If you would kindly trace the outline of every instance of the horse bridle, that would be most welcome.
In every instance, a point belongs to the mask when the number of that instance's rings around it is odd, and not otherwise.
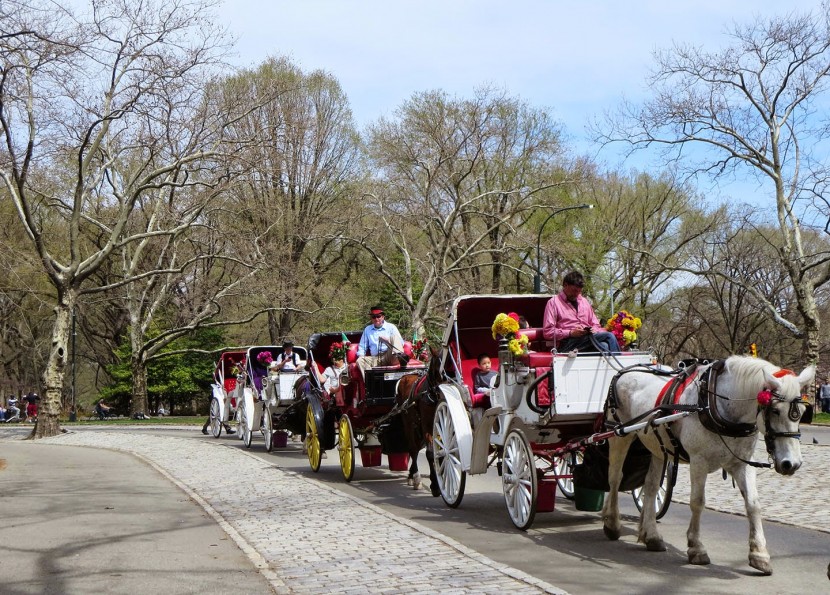
[[[785,403],[789,402],[788,417],[792,422],[797,422],[802,418],[802,412],[799,406],[803,401],[800,396],[789,401],[783,397],[776,391],[770,391],[772,397],[767,404],[763,406],[764,424],[765,428],[764,437],[767,452],[770,456],[774,456],[775,445],[774,440],[778,438],[790,438],[801,439],[801,432],[782,432],[776,431],[772,428],[771,419],[771,413],[774,409],[773,404],[777,402]]]
[[[729,422],[720,417],[711,397],[715,399],[732,400],[728,397],[718,394],[716,390],[716,382],[717,372],[724,367],[724,360],[719,360],[711,365],[702,375],[699,386],[699,401],[704,410],[704,415],[699,417],[704,426],[718,435],[726,447],[723,436],[740,437],[748,437],[755,433],[758,429],[756,424]],[[776,402],[790,403],[788,414],[789,419],[794,422],[799,421],[802,415],[799,406],[803,402],[800,396],[789,401],[783,397],[775,390],[769,390],[771,397],[764,406],[759,403],[758,407],[763,411],[764,423],[764,440],[767,454],[774,459],[775,455],[775,439],[780,438],[789,438],[800,439],[801,432],[780,432],[773,429],[771,421],[771,416]],[[748,461],[738,456],[727,447],[729,451],[738,459],[751,466],[769,468],[772,464]],[[729,433],[730,423],[735,430]],[[712,423],[717,423],[717,427],[712,427]]]

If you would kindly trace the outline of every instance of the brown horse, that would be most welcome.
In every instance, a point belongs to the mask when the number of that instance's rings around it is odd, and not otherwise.
[[[436,497],[440,495],[440,491],[435,470],[432,443],[432,429],[439,396],[438,387],[441,381],[440,359],[435,348],[430,348],[431,356],[426,373],[417,371],[403,376],[398,383],[396,391],[396,402],[405,408],[401,415],[410,461],[408,484],[413,486],[416,490],[420,488],[421,480],[417,462],[419,452],[426,446],[427,450],[426,454],[429,466],[430,488],[432,495]]]

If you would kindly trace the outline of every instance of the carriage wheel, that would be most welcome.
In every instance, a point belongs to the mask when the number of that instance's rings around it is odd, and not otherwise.
[[[245,439],[244,438],[242,414],[244,411],[240,403],[238,402],[239,405],[236,410],[234,418],[237,424],[237,431],[236,436],[241,440]]]
[[[267,452],[272,452],[274,445],[273,435],[272,418],[271,413],[266,404],[264,407],[262,418],[262,430],[264,434],[265,444]]]
[[[338,424],[338,445],[341,468],[345,479],[348,483],[352,480],[355,468],[354,445],[352,426],[348,416],[342,415]]]
[[[661,519],[667,512],[671,502],[676,471],[673,461],[668,461],[664,467],[657,493],[655,497],[656,519]],[[638,511],[642,512],[643,506],[643,487],[633,489],[631,493]]]
[[[318,471],[320,467],[322,458],[321,446],[318,428],[312,407],[308,406],[306,416],[306,441],[305,443],[308,457],[311,468],[314,472]]]
[[[217,398],[212,398],[210,406],[210,427],[212,435],[216,438],[220,436],[222,429],[222,422],[219,402]]]
[[[535,458],[525,435],[520,429],[514,429],[509,432],[504,445],[502,481],[505,501],[511,520],[518,529],[523,530],[529,529],[534,519],[537,505],[538,488]]]
[[[579,451],[571,453],[567,453],[553,459],[554,474],[559,475],[573,475],[573,471],[576,464],[581,464],[583,459],[583,454]],[[573,481],[573,476],[566,478],[557,478],[557,484],[561,493],[569,500],[573,500],[575,495]]]
[[[448,506],[455,508],[459,506],[464,494],[466,479],[466,473],[462,467],[456,431],[446,402],[442,401],[436,409],[433,431],[434,462],[439,485],[442,498]]]

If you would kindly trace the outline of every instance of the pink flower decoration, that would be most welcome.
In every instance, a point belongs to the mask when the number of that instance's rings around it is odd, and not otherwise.
[[[772,398],[772,393],[768,390],[761,390],[757,396],[757,400],[760,406],[767,406],[771,402]]]
[[[519,316],[517,313],[513,312],[510,312],[506,315],[509,317],[513,319],[517,322],[519,322]]]

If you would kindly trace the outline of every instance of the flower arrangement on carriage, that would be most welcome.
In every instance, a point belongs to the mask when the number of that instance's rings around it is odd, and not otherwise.
[[[259,353],[256,357],[258,363],[264,367],[268,367],[273,360],[272,354],[268,351],[264,351]]]
[[[329,356],[332,361],[337,360],[341,360],[345,361],[348,350],[350,344],[347,340],[346,342],[336,342],[332,344],[329,350]]]
[[[428,340],[427,338],[417,339],[413,344],[413,356],[418,360],[422,362],[427,362],[430,358],[431,354],[429,349]]]
[[[633,315],[629,312],[625,310],[621,310],[608,321],[605,328],[614,334],[621,348],[627,348],[637,340],[637,331],[642,325],[641,319]]]
[[[508,349],[513,355],[520,356],[528,353],[528,344],[529,340],[526,336],[518,334],[519,326],[519,315],[514,312],[505,314],[501,313],[496,316],[491,329],[494,340],[506,340]]]

